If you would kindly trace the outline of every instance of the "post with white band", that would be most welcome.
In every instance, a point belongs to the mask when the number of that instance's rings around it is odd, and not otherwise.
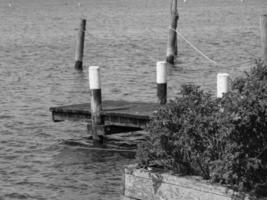
[[[91,129],[92,127],[92,132],[93,140],[97,141],[101,141],[103,139],[99,137],[102,135],[103,137],[103,132],[98,128],[102,126],[103,128],[104,122],[102,115],[101,117],[102,105],[101,88],[100,71],[100,67],[96,66],[90,66],[89,69],[89,83],[91,98],[91,116],[92,124]]]
[[[84,69],[83,68],[83,60],[84,44],[85,35],[86,25],[86,19],[81,19],[80,28],[78,35],[77,42],[77,44],[75,52],[75,69],[80,70]]]
[[[162,105],[166,104],[167,100],[167,62],[165,61],[158,61],[156,67],[157,73],[156,77],[157,85],[157,94],[158,102]]]
[[[229,74],[227,73],[218,73],[217,76],[217,98],[222,98],[223,94],[228,92],[228,84]]]

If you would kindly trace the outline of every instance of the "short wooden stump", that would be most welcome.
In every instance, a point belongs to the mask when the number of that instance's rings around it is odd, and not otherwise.
[[[123,182],[123,193],[121,199],[124,200],[190,200],[251,200],[252,198],[248,195],[243,193],[239,193],[225,187],[218,185],[211,184],[204,180],[200,177],[192,176],[179,176],[171,175],[167,173],[159,172],[154,172],[150,170],[142,169],[137,169],[134,165],[126,167],[124,171]],[[260,200],[267,200],[267,198],[263,198]]]

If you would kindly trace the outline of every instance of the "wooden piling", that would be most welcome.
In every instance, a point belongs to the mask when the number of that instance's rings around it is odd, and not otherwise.
[[[77,40],[77,44],[75,52],[75,69],[80,70],[84,69],[83,68],[83,60],[84,44],[85,35],[86,25],[86,21],[85,19],[81,19],[80,27]]]
[[[178,50],[177,49],[177,32],[176,34],[177,25],[179,17],[177,7],[177,0],[171,0],[171,22],[169,30],[168,42],[167,45],[167,54],[166,61],[171,64],[174,64],[174,60],[176,55],[177,55]]]
[[[261,31],[261,35],[263,50],[263,60],[265,65],[267,65],[267,14],[263,15],[262,15],[260,19]]]
[[[103,140],[104,130],[104,121],[102,117],[101,118],[102,104],[101,89],[100,72],[100,68],[97,66],[90,66],[89,69],[89,83],[91,98],[91,115],[92,127],[91,125],[93,140],[96,141],[100,142]]]
[[[227,73],[218,73],[217,76],[217,98],[221,98],[222,97],[224,93],[228,92],[228,82],[229,74]]]
[[[157,70],[156,80],[157,84],[157,96],[159,104],[162,105],[166,104],[167,100],[167,62],[165,61],[159,61],[156,66]]]

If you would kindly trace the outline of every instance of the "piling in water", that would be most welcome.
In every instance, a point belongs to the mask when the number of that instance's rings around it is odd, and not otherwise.
[[[84,69],[83,68],[83,60],[84,44],[85,35],[86,25],[86,21],[85,19],[81,19],[80,27],[77,40],[77,44],[75,52],[75,69],[80,70]]]
[[[263,50],[263,60],[265,65],[267,65],[267,13],[266,15],[262,15],[260,19],[261,33],[262,44]]]
[[[91,124],[93,140],[101,142],[103,140],[104,130],[104,121],[102,117],[101,118],[102,104],[101,89],[100,72],[100,68],[97,66],[90,66],[89,69],[89,83],[91,98]]]
[[[177,55],[178,50],[177,49],[177,32],[176,34],[177,25],[179,17],[177,7],[177,0],[172,0],[171,3],[171,22],[169,30],[169,35],[168,37],[166,61],[171,64],[174,64],[174,60],[176,55]]]
[[[157,73],[156,77],[157,87],[157,96],[159,104],[162,105],[166,104],[167,100],[167,62],[163,61],[158,61],[156,67]]]

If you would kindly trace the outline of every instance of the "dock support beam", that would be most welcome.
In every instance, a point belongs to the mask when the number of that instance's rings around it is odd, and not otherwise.
[[[86,21],[85,19],[81,19],[80,28],[78,35],[77,42],[77,44],[75,52],[75,69],[80,70],[84,69],[83,68],[83,60],[84,44],[85,35],[86,25]]]
[[[156,67],[157,75],[156,79],[157,83],[157,96],[159,104],[162,105],[166,104],[167,100],[167,62],[165,61],[158,61]]]
[[[103,117],[101,117],[102,105],[101,89],[100,72],[100,68],[97,66],[90,66],[89,69],[89,83],[91,98],[91,120],[92,122],[91,126],[92,130],[92,136],[94,141],[100,142],[102,143],[103,142],[104,128],[105,130]]]
[[[227,73],[218,73],[217,76],[217,98],[222,98],[223,94],[228,92],[228,82],[229,74]]]
[[[179,17],[177,7],[177,0],[171,0],[171,22],[169,30],[169,35],[168,37],[166,61],[171,64],[174,64],[175,56],[176,56],[178,51],[177,48],[177,32],[176,34],[177,25]]]
[[[261,36],[263,48],[263,60],[265,65],[267,65],[267,14],[263,15],[262,15],[260,19],[261,32]]]

